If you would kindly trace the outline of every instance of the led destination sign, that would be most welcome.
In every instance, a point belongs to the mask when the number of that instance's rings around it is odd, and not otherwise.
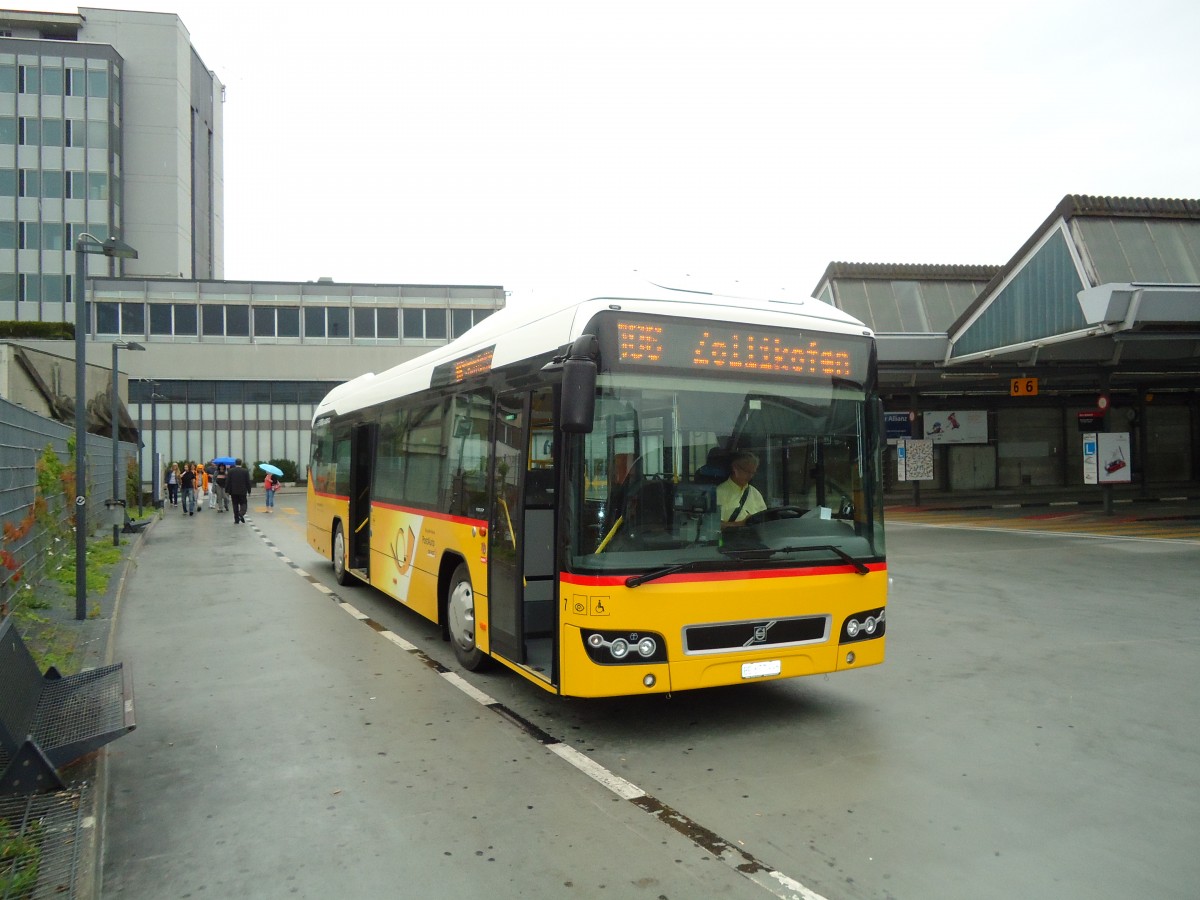
[[[622,365],[656,368],[684,369],[771,376],[793,375],[863,380],[867,369],[868,344],[866,340],[749,325],[699,323],[690,321],[651,319],[620,319],[614,322],[616,359]]]
[[[431,386],[438,387],[459,383],[471,377],[486,374],[490,371],[494,350],[494,346],[436,366],[431,377]]]

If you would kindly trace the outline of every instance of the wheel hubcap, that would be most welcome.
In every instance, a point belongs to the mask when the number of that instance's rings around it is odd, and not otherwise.
[[[448,616],[451,636],[462,650],[472,650],[475,645],[474,635],[475,631],[473,601],[473,592],[471,586],[466,582],[457,584],[451,594],[448,605]]]
[[[339,528],[335,534],[333,553],[333,562],[336,570],[339,574],[344,570],[345,562],[345,554],[344,552],[345,546],[343,533]]]

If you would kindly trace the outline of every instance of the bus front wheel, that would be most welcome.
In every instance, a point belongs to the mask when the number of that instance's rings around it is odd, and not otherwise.
[[[350,586],[355,580],[346,567],[346,542],[342,523],[335,523],[332,545],[332,562],[337,583],[343,586]]]
[[[458,661],[466,670],[475,671],[484,666],[486,658],[476,645],[476,631],[474,595],[468,568],[464,563],[460,563],[455,570],[450,582],[447,601],[447,624],[451,645]]]

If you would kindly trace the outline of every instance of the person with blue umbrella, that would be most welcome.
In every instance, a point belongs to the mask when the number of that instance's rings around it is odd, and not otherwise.
[[[264,479],[263,486],[266,497],[266,505],[268,513],[272,513],[274,508],[275,493],[279,488],[281,483],[279,479],[283,474],[281,469],[271,464],[261,462],[257,464],[258,468],[267,473]]]

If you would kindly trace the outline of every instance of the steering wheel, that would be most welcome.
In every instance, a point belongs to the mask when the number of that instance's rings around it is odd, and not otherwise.
[[[746,525],[752,525],[775,520],[800,518],[806,513],[806,509],[796,506],[782,506],[780,507],[771,507],[751,515],[744,520]]]

